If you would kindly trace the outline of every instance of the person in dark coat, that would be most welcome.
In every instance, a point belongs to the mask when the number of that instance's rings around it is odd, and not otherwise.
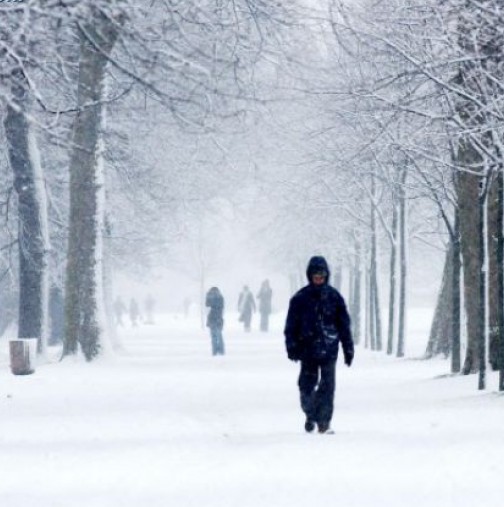
[[[252,314],[256,311],[256,307],[254,297],[250,291],[250,290],[246,284],[242,290],[238,299],[238,311],[240,312],[240,316],[239,321],[243,323],[243,327],[248,333],[250,330],[250,323],[252,320]]]
[[[207,327],[209,327],[212,341],[212,355],[225,355],[225,349],[222,333],[224,322],[223,318],[224,304],[224,298],[217,287],[213,287],[206,293],[206,307],[211,308],[207,316]]]
[[[117,325],[122,327],[124,325],[123,322],[122,318],[124,313],[128,311],[127,307],[126,306],[122,300],[120,296],[117,296],[113,304],[113,309],[116,317],[116,321]]]
[[[257,297],[259,303],[258,307],[261,318],[260,323],[260,330],[267,333],[269,326],[269,316],[271,312],[272,308],[271,302],[272,300],[272,290],[269,284],[269,280],[264,280],[258,293],[256,297]]]
[[[325,257],[315,256],[310,259],[307,270],[308,285],[299,290],[290,300],[284,333],[288,359],[301,362],[298,384],[302,409],[306,416],[305,427],[306,432],[312,432],[317,424],[319,433],[331,432],[330,425],[332,417],[335,387],[335,369],[340,343],[342,347],[345,365],[351,366],[354,355],[354,347],[350,327],[350,318],[343,298],[339,292],[329,284],[330,273]]]
[[[138,303],[135,298],[131,298],[130,300],[129,307],[129,314],[132,326],[135,327],[138,325],[138,322],[141,317],[140,310]]]

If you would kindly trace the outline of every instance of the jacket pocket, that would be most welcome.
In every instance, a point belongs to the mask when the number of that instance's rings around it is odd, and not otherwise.
[[[337,330],[333,328],[323,328],[323,333],[324,339],[328,345],[331,345],[338,341],[339,337],[339,334]]]

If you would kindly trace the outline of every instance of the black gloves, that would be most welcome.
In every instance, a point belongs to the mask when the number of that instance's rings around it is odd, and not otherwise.
[[[354,355],[354,351],[352,350],[347,350],[349,351],[344,351],[344,361],[347,366],[350,367],[353,361]]]
[[[298,361],[299,359],[299,355],[297,349],[294,347],[292,347],[287,349],[287,353],[289,360],[294,361]]]

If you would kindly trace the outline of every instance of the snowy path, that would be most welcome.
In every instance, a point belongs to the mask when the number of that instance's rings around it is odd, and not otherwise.
[[[504,455],[504,399],[492,390],[478,394],[475,377],[435,378],[448,370],[448,363],[390,359],[358,349],[355,365],[351,369],[338,365],[336,411],[333,423],[336,435],[306,435],[302,429],[303,418],[298,407],[296,380],[298,366],[285,360],[279,319],[272,334],[245,333],[230,324],[225,332],[227,356],[211,358],[208,335],[182,321],[166,319],[162,324],[124,331],[126,354],[90,365],[70,362],[40,365],[34,375],[16,378],[7,371],[5,339],[0,342],[0,506],[5,507],[141,506],[202,507],[298,507],[333,505],[348,506],[496,507],[503,491]]]

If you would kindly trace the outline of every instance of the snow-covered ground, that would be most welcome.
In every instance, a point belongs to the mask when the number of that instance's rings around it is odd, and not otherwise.
[[[181,316],[158,316],[156,324],[123,329],[125,353],[90,364],[71,360],[38,365],[33,376],[13,376],[8,369],[6,337],[0,339],[0,507],[141,507],[300,507],[334,505],[341,507],[449,507],[497,506],[504,490],[504,398],[496,392],[496,374],[491,374],[489,390],[478,393],[476,377],[443,377],[450,370],[447,360],[422,361],[412,359],[425,347],[431,312],[415,312],[410,315],[409,358],[399,360],[357,348],[355,364],[350,369],[338,364],[334,435],[305,434],[296,385],[298,365],[286,360],[281,331],[284,315],[276,315],[270,334],[242,332],[233,314],[228,316],[224,335],[228,355],[211,358],[209,334]]]

